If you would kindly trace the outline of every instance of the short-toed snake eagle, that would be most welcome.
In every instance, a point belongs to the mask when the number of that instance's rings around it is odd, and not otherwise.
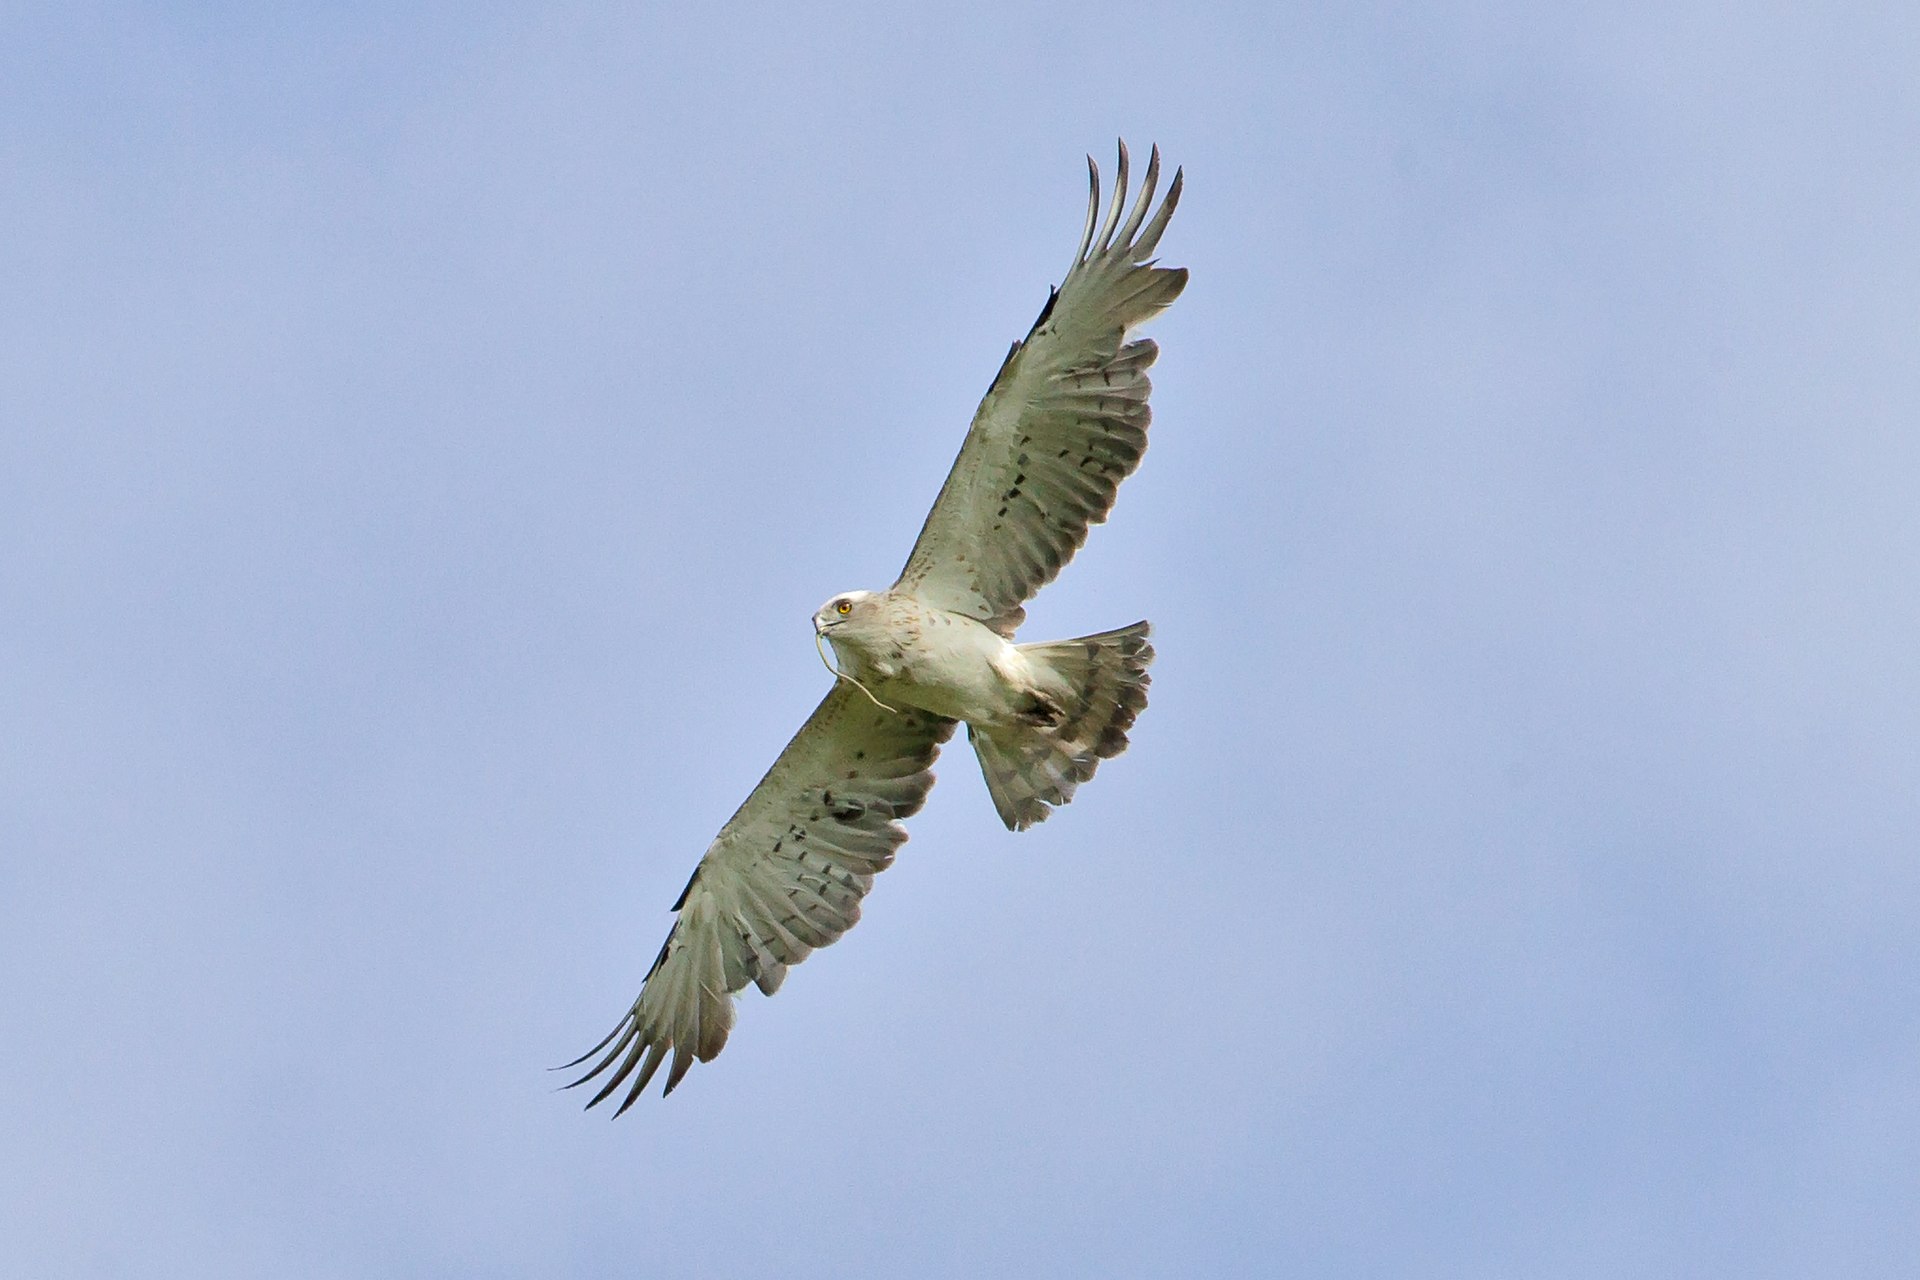
[[[1138,464],[1146,445],[1154,342],[1127,335],[1180,296],[1188,271],[1158,266],[1152,257],[1181,195],[1180,171],[1155,209],[1160,157],[1154,149],[1137,198],[1127,210],[1127,153],[1121,144],[1113,197],[1102,222],[1098,169],[1089,158],[1091,193],[1079,252],[1026,337],[1012,347],[987,393],[899,579],[885,591],[835,595],[813,617],[816,634],[831,644],[843,675],[708,848],[674,907],[678,916],[634,1003],[610,1035],[572,1065],[598,1059],[578,1084],[606,1075],[591,1107],[632,1081],[618,1111],[630,1107],[671,1053],[664,1091],[671,1092],[694,1062],[718,1055],[734,1022],[734,996],[751,983],[771,995],[793,965],[855,924],[863,897],[907,837],[900,820],[919,810],[934,780],[929,768],[957,722],[965,721],[999,816],[1013,830],[1041,821],[1128,743],[1127,731],[1145,704],[1152,651],[1147,622],[1066,641],[1014,644],[1026,601],[1059,572],[1114,503],[1117,486]]]

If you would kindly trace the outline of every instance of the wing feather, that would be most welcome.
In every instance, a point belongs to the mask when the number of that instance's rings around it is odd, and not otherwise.
[[[862,900],[907,835],[898,820],[918,811],[933,783],[931,765],[954,723],[921,711],[885,712],[842,682],[829,693],[711,845],[675,906],[678,916],[634,1003],[611,1033],[569,1067],[598,1059],[570,1088],[606,1075],[589,1108],[627,1087],[616,1114],[630,1107],[672,1054],[663,1091],[671,1092],[696,1060],[709,1061],[723,1049],[734,1021],[734,995],[751,983],[770,995],[779,988],[789,967],[836,940],[859,919]]]
[[[976,414],[965,442],[896,585],[931,604],[980,619],[1010,635],[1023,616],[1022,604],[1058,573],[1085,541],[1089,527],[1106,519],[1121,481],[1136,467],[1146,446],[1151,386],[1147,373],[1159,351],[1151,340],[1126,341],[1128,332],[1171,304],[1185,287],[1187,270],[1159,267],[1150,259],[1178,202],[1184,178],[1177,170],[1157,210],[1152,205],[1161,167],[1157,147],[1152,152],[1139,192],[1128,211],[1128,156],[1121,144],[1113,193],[1102,222],[1098,167],[1089,156],[1089,206],[1076,260],[1023,341],[1014,344]]]

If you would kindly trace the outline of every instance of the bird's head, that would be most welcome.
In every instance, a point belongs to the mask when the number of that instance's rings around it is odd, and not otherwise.
[[[819,608],[812,618],[816,633],[831,639],[836,629],[849,628],[857,631],[861,622],[871,620],[874,611],[875,593],[861,590],[837,594]]]

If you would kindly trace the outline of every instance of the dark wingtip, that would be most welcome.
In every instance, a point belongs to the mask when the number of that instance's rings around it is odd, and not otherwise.
[[[599,1042],[577,1058],[567,1063],[547,1069],[551,1071],[564,1071],[577,1067],[605,1049],[620,1033],[625,1027],[627,1020],[623,1020]],[[600,1068],[596,1068],[585,1076],[563,1087],[571,1089],[591,1078]]]
[[[1058,296],[1058,289],[1049,285],[1049,296],[1029,330],[1029,337],[1038,330],[1049,318],[1053,312]]]

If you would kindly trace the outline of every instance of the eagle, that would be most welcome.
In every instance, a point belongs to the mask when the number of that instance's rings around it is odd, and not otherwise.
[[[1158,265],[1153,256],[1183,190],[1179,169],[1155,208],[1161,157],[1154,147],[1136,199],[1128,208],[1128,153],[1120,142],[1113,194],[1102,220],[1099,166],[1088,156],[1090,196],[1078,251],[1025,337],[1011,345],[897,581],[884,591],[851,590],[832,597],[812,617],[816,643],[830,645],[837,663],[833,687],[707,849],[672,909],[676,919],[630,1008],[603,1041],[566,1067],[595,1062],[570,1088],[604,1077],[588,1108],[626,1088],[615,1116],[631,1107],[671,1054],[663,1095],[677,1087],[695,1060],[710,1061],[723,1049],[735,1020],[734,997],[751,983],[771,996],[793,966],[855,925],[866,893],[907,837],[900,821],[920,810],[935,779],[930,767],[959,722],[965,723],[998,815],[1011,831],[1041,822],[1128,744],[1127,732],[1146,703],[1152,649],[1147,622],[1069,640],[1015,644],[1026,601],[1056,576],[1110,511],[1119,485],[1138,466],[1147,442],[1154,341],[1129,335],[1181,295],[1189,272]]]

